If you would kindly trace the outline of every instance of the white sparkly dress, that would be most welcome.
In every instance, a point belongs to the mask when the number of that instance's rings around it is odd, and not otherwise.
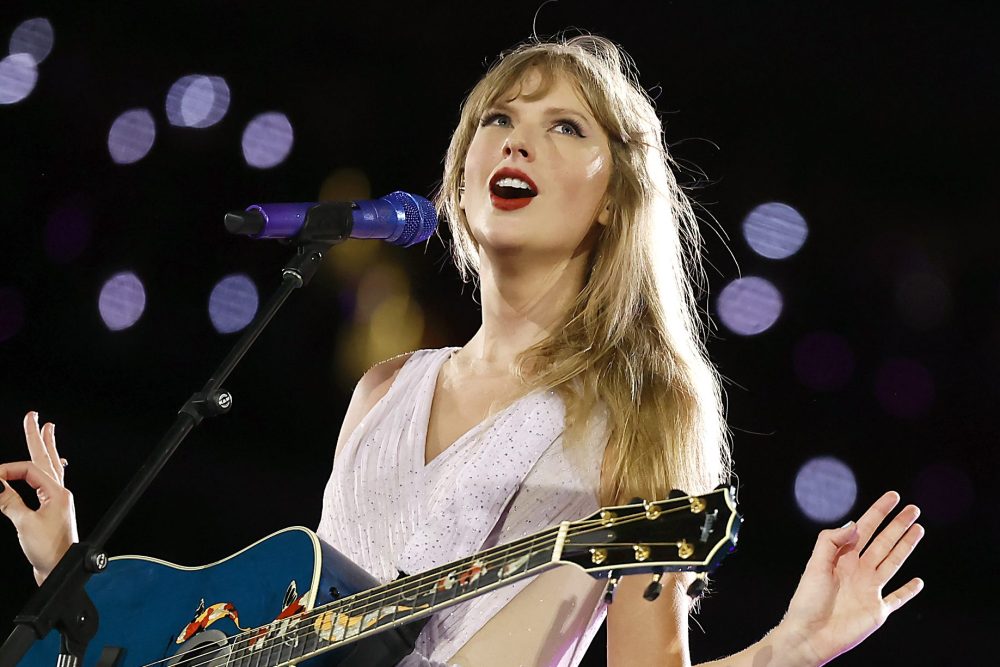
[[[554,392],[532,392],[471,429],[427,465],[424,464],[428,420],[439,369],[457,348],[415,351],[400,370],[385,396],[368,413],[342,445],[325,491],[323,511],[317,534],[383,583],[393,581],[400,571],[413,575],[569,520],[585,517],[599,508],[596,490],[605,441],[605,418],[600,419],[592,440],[568,455],[563,446],[564,404]],[[531,657],[514,659],[504,645],[496,647],[496,665],[520,664],[568,667],[578,665],[599,626],[604,622],[605,608],[601,601],[601,583],[564,566],[438,611],[423,628],[414,652],[399,664],[406,667],[464,664],[459,649],[484,628],[484,636],[507,645],[536,645]],[[531,634],[532,643],[509,644]],[[537,604],[539,601],[557,600],[557,605]],[[477,657],[476,667],[488,667]]]

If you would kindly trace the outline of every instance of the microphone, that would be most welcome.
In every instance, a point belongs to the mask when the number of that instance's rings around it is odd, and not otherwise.
[[[253,204],[244,211],[229,212],[225,216],[225,226],[230,233],[269,239],[293,239],[300,242],[323,242],[334,244],[349,238],[383,239],[395,245],[410,246],[426,240],[435,231],[438,221],[433,205],[425,198],[396,190],[380,199],[351,202],[328,202]]]

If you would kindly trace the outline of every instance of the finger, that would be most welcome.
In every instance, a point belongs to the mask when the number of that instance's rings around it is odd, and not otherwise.
[[[20,461],[0,465],[0,479],[7,480],[24,480],[36,491],[41,490],[49,498],[55,498],[61,492],[65,492],[65,488],[31,461]]]
[[[55,469],[43,442],[39,428],[37,412],[31,411],[25,417],[23,423],[25,437],[31,460],[42,470],[50,474],[55,479]]]
[[[858,537],[857,525],[851,522],[838,529],[829,529],[821,531],[817,538],[813,553],[807,564],[807,570],[817,568],[824,573],[832,570],[842,549],[855,543]]]
[[[878,527],[897,504],[900,500],[899,494],[894,491],[888,491],[879,498],[862,516],[858,521],[858,531],[859,535],[858,544],[858,548],[864,548]]]
[[[0,513],[8,517],[16,528],[20,529],[20,524],[22,519],[27,513],[31,511],[25,504],[17,492],[15,491],[4,482],[0,481]]]
[[[41,437],[47,453],[52,464],[56,480],[63,484],[64,476],[64,469],[61,458],[59,457],[55,441],[55,424],[50,422],[44,425],[41,431]]]
[[[894,612],[915,597],[924,588],[924,583],[922,579],[918,578],[914,578],[906,584],[884,598],[884,603],[889,607],[889,613]]]
[[[908,529],[878,566],[876,570],[883,582],[886,582],[895,575],[913,551],[925,533],[924,528],[919,524],[913,524]]]
[[[877,567],[886,557],[910,527],[914,524],[920,513],[919,508],[913,505],[908,505],[875,537],[862,555],[862,559],[872,567]]]

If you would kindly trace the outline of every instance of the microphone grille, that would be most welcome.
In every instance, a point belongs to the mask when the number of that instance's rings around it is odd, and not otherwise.
[[[395,191],[382,198],[389,202],[397,211],[402,210],[404,214],[405,220],[403,231],[397,238],[391,241],[395,245],[410,246],[422,242],[429,238],[439,224],[433,204],[425,198],[400,191]]]

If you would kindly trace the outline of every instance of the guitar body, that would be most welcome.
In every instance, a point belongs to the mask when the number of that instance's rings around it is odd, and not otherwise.
[[[290,659],[294,647],[277,637],[283,629],[280,621],[254,640],[240,639],[236,658],[227,639],[245,630],[264,626],[331,601],[334,596],[345,596],[377,586],[377,581],[306,528],[284,529],[224,560],[202,567],[188,568],[145,557],[124,556],[111,559],[105,571],[90,578],[86,590],[99,611],[99,630],[88,646],[82,667],[144,667],[224,667],[277,665]],[[301,662],[312,667],[352,667],[356,665],[394,665],[409,653],[423,623],[418,620]],[[60,641],[55,630],[23,657],[18,667],[51,667],[56,664]],[[247,650],[250,643],[260,649]]]

